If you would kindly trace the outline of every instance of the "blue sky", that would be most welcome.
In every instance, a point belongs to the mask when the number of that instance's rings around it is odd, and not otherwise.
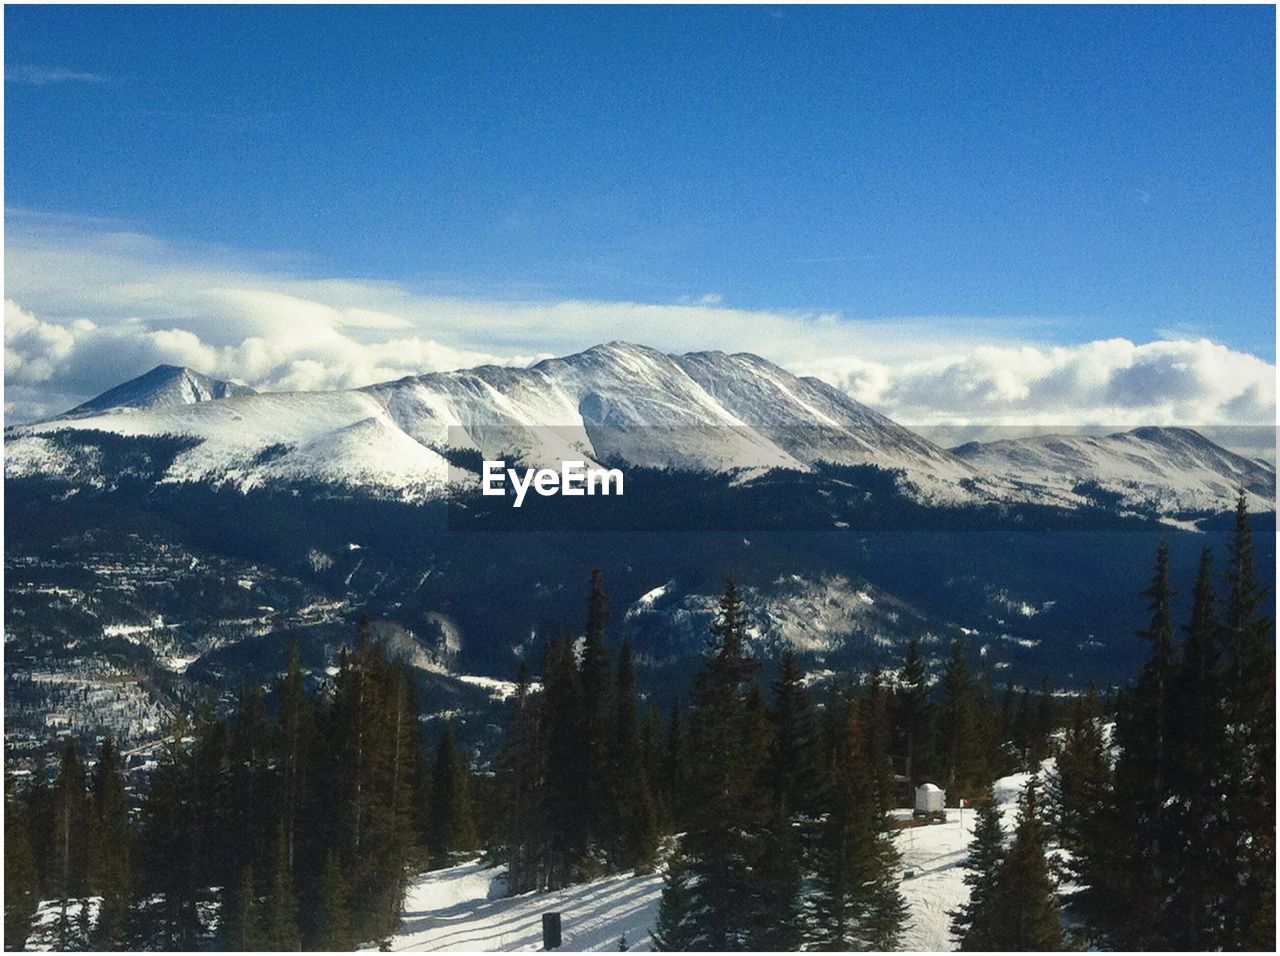
[[[763,313],[870,323],[880,338],[896,316],[914,337],[1074,346],[1119,337],[1135,342],[1206,339],[1272,363],[1275,355],[1275,12],[1269,7],[1096,8],[203,8],[9,6],[5,10],[5,194],[10,255],[131,234],[171,271],[213,261],[266,276],[393,284],[407,295],[502,302],[623,302]],[[6,280],[6,297],[43,321],[112,318],[18,280]],[[459,334],[451,345],[505,358],[543,351],[529,334],[517,344],[491,332],[472,342]]]

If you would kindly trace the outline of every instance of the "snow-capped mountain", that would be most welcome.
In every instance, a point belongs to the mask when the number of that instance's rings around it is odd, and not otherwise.
[[[238,395],[186,405],[156,404],[127,414],[76,414],[7,430],[6,475],[40,473],[83,477],[84,457],[70,454],[55,434],[72,430],[98,430],[129,436],[182,435],[199,441],[176,458],[164,480],[227,483],[246,489],[274,481],[310,480],[414,500],[440,491],[449,481],[448,450],[479,450],[487,459],[511,454],[531,464],[551,464],[567,457],[634,465],[754,475],[775,468],[805,470],[821,461],[901,469],[920,494],[969,498],[960,481],[979,477],[970,465],[819,381],[799,378],[755,356],[705,352],[675,357],[638,345],[611,343],[522,369],[494,366],[417,376],[355,390]]]
[[[925,503],[1032,502],[1074,507],[1101,501],[1165,513],[1227,508],[1242,485],[1253,494],[1259,510],[1274,509],[1274,470],[1242,458],[1185,429],[1142,429],[1109,438],[1036,438],[943,449],[817,379],[798,377],[755,355],[708,352],[672,356],[644,346],[614,342],[524,368],[492,366],[422,375],[351,390],[261,394],[184,369],[162,367],[108,392],[58,419],[12,427],[6,431],[6,476],[60,476],[70,481],[111,486],[99,457],[74,442],[75,432],[91,431],[130,436],[183,436],[189,440],[161,477],[162,482],[204,482],[247,490],[275,483],[310,482],[379,497],[418,501],[438,494],[468,473],[450,466],[458,451],[479,452],[486,460],[507,456],[535,465],[552,465],[566,458],[668,469],[732,474],[742,481],[779,469],[807,471],[820,464],[871,465],[899,474],[898,487],[906,496]]]
[[[1073,506],[1108,495],[1126,506],[1162,514],[1229,509],[1241,488],[1250,494],[1252,510],[1275,510],[1276,478],[1274,468],[1224,449],[1192,429],[1173,427],[1144,427],[1101,437],[1050,435],[960,445],[952,453],[984,472],[999,474],[1045,499]]]
[[[255,394],[255,390],[237,383],[215,379],[185,367],[166,365],[160,365],[143,375],[114,387],[69,411],[62,417],[84,417],[124,409],[140,409],[200,403],[234,396]]]

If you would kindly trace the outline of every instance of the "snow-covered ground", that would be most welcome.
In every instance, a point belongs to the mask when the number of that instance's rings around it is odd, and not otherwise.
[[[661,874],[614,876],[550,893],[504,897],[503,870],[474,862],[421,875],[411,884],[406,895],[404,925],[392,941],[393,950],[531,951],[541,949],[541,916],[548,911],[562,913],[563,951],[617,951],[624,936],[629,950],[649,950],[649,930],[656,920],[662,886]],[[904,873],[901,889],[910,911],[901,949],[914,951],[954,951],[949,929],[950,912],[967,899],[963,867],[975,820],[975,811],[950,809],[945,822],[905,829],[897,837]],[[1018,774],[996,780],[994,791],[1003,813],[1006,830],[1012,830],[1018,796],[1029,775]]]
[[[648,933],[656,918],[662,885],[661,875],[614,876],[554,892],[503,898],[504,882],[502,871],[474,862],[422,875],[411,884],[406,896],[403,926],[390,945],[393,950],[529,951],[542,949],[541,914],[554,911],[562,913],[563,951],[617,951],[624,935],[628,949],[648,950]]]

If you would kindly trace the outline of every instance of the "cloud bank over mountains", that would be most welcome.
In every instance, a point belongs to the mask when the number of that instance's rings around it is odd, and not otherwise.
[[[10,211],[7,215],[5,314],[5,414],[9,423],[54,414],[164,362],[268,390],[341,388],[488,362],[519,365],[618,338],[679,352],[704,349],[755,352],[799,374],[814,374],[908,425],[1266,425],[1275,417],[1275,367],[1263,360],[1202,338],[1142,342],[1114,339],[1045,346],[1045,322],[1026,318],[917,317],[878,319],[731,308],[717,295],[699,294],[671,304],[489,298],[416,290],[383,280],[306,278],[297,261],[166,242],[114,226]]]

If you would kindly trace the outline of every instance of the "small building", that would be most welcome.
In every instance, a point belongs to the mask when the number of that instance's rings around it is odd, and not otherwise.
[[[933,816],[945,813],[945,791],[932,783],[925,783],[916,788],[915,799],[915,816]]]

